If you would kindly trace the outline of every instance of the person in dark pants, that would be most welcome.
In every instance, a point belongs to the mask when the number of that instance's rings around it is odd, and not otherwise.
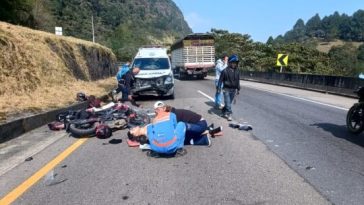
[[[135,75],[137,75],[140,71],[140,69],[136,67],[134,67],[134,68],[130,70],[122,76],[121,80],[119,80],[118,85],[117,92],[122,92],[122,96],[121,100],[122,102],[129,101],[135,104],[135,103],[132,97],[131,89],[134,85],[135,79]]]
[[[171,112],[175,114],[177,119],[177,122],[184,122],[186,126],[186,134],[184,143],[187,145],[200,145],[211,146],[211,141],[208,135],[204,133],[208,128],[207,122],[206,120],[202,118],[202,116],[192,111],[183,109],[177,109],[173,107],[166,105],[161,101],[157,101],[154,105],[154,108],[157,115],[158,115],[160,111],[161,113],[166,112]]]
[[[225,106],[223,110],[223,117],[227,118],[228,122],[232,120],[232,109],[231,104],[235,97],[235,95],[238,95],[240,90],[240,74],[238,68],[239,59],[237,55],[233,54],[235,55],[231,55],[228,59],[228,68],[224,69],[220,76],[218,84],[218,92],[219,92],[223,91],[224,99]],[[223,89],[221,89],[222,84],[223,85]]]

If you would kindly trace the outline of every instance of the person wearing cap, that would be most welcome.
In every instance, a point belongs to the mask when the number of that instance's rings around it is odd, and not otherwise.
[[[223,111],[223,117],[227,118],[228,122],[232,120],[232,108],[231,106],[232,102],[236,96],[234,95],[238,95],[240,90],[240,75],[238,67],[239,60],[238,56],[234,54],[235,55],[231,55],[228,59],[228,68],[224,69],[220,76],[218,83],[218,91],[220,94],[222,90],[223,92],[225,105]],[[223,85],[223,88],[220,87]]]
[[[186,127],[186,134],[184,142],[185,145],[204,145],[211,146],[211,140],[205,132],[208,128],[207,122],[201,115],[189,110],[183,109],[177,109],[166,104],[161,101],[157,101],[154,105],[154,109],[156,113],[156,117],[155,119],[159,120],[169,113],[175,113],[177,120],[177,122],[181,122],[185,123]]]
[[[222,93],[217,91],[222,88],[223,85],[220,86],[222,87],[218,87],[218,83],[221,73],[227,66],[228,57],[227,54],[223,54],[216,62],[215,71],[215,85],[216,89],[215,98],[215,108],[218,109],[222,109],[223,107],[221,103],[222,101]]]
[[[128,132],[134,137],[145,137],[149,142],[150,149],[155,152],[161,154],[172,154],[183,148],[185,139],[186,125],[182,122],[177,122],[176,115],[170,112],[163,112],[165,113],[160,112],[153,120],[153,122],[143,127],[138,126],[133,128]],[[159,107],[155,109],[161,109]]]

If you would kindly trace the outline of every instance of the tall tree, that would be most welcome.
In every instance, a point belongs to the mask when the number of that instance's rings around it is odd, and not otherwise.
[[[352,26],[353,34],[353,38],[358,41],[364,41],[364,10],[359,10],[353,14],[351,28]]]
[[[351,23],[351,17],[345,14],[342,14],[341,17],[338,28],[339,30],[338,38],[348,41],[353,40],[353,35]]]
[[[267,41],[266,44],[273,45],[274,41],[273,37],[271,36],[270,36]]]
[[[0,20],[15,24],[19,24],[27,26],[33,26],[34,24],[34,18],[31,13],[33,0],[1,0],[0,3]]]
[[[325,17],[322,19],[322,23],[323,29],[325,33],[325,39],[330,41],[338,37],[339,31],[338,27],[340,23],[340,14],[336,11],[334,14],[327,17]]]
[[[309,19],[306,24],[306,34],[311,37],[320,37],[318,31],[321,27],[321,19],[319,15],[320,14],[316,14],[316,15]]]

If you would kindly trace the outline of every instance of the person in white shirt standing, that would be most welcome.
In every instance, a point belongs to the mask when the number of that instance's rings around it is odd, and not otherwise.
[[[221,105],[222,99],[222,93],[217,91],[222,90],[223,85],[222,84],[220,89],[218,86],[218,83],[220,76],[222,72],[227,66],[228,57],[227,54],[223,54],[216,62],[215,71],[216,75],[215,76],[215,85],[216,89],[215,100],[215,108],[218,109],[222,109],[223,107],[222,103]]]

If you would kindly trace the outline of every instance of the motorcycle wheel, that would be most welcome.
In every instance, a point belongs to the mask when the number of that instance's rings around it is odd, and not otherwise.
[[[356,103],[358,104],[354,104],[349,110],[346,118],[346,122],[348,131],[354,134],[358,134],[361,133],[364,129],[364,103]]]
[[[96,130],[96,124],[98,123],[91,123],[93,124],[84,125],[70,124],[69,127],[69,131],[73,136],[78,137],[84,137],[93,136],[95,134]]]

